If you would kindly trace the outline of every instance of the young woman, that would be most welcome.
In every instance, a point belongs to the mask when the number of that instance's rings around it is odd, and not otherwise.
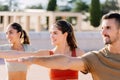
[[[71,25],[71,24],[66,21],[62,20],[57,21],[51,28],[50,31],[50,36],[52,45],[53,45],[56,47],[54,48],[50,51],[48,55],[61,54],[74,57],[81,56],[83,54],[83,50],[82,52],[78,47],[76,43],[76,39],[75,38],[73,29]],[[78,71],[67,70],[63,70],[51,69],[50,72],[50,79],[53,80],[64,80],[73,79],[77,80],[78,78]]]
[[[1,45],[0,48],[0,50],[6,51],[9,50],[24,51],[34,51],[34,49],[28,44],[30,44],[28,36],[24,30],[22,28],[20,24],[16,23],[13,23],[9,25],[8,26],[6,30],[6,37],[10,44]],[[11,59],[5,59],[6,67],[7,65],[8,75],[8,80],[26,80],[26,76],[28,67],[24,64],[15,62],[12,62]],[[13,58],[17,57],[17,53],[16,56],[11,54],[10,55],[9,51],[7,55],[6,53],[3,57],[1,52],[1,57],[0,55],[1,59],[2,57],[6,58],[5,57],[7,58],[7,56],[11,58]]]
[[[76,40],[74,34],[73,28],[72,28],[71,24],[66,21],[62,20],[58,20],[50,29],[50,36],[52,45],[56,46],[51,50],[41,50],[34,52],[18,52],[16,53],[20,53],[22,54],[18,56],[25,56],[23,57],[28,56],[48,56],[60,54],[74,57],[81,56],[83,53],[84,55],[84,52],[78,48],[77,43],[76,45]],[[78,71],[68,70],[62,70],[54,69],[50,69],[50,80],[67,80],[71,79],[78,80]],[[9,52],[11,53],[15,53],[14,50],[13,52]],[[24,54],[27,53],[29,54]]]

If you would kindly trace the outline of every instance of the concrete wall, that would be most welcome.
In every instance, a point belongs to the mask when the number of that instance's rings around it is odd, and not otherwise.
[[[99,31],[94,32],[92,31],[87,31],[83,32],[75,32],[75,34],[78,44],[78,46],[82,49],[86,51],[97,50],[103,47],[104,46],[101,35]],[[35,32],[29,32],[29,34],[32,46],[33,46],[38,49],[49,49],[53,48],[53,47],[50,42],[49,33],[50,32],[37,32],[39,33]],[[0,45],[8,43],[7,39],[6,41],[5,33],[0,33]]]

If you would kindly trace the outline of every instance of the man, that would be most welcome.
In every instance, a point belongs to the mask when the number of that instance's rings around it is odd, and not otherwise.
[[[102,28],[101,35],[102,33],[103,40],[106,46],[102,49],[98,51],[94,51],[86,53],[86,54],[81,57],[76,57],[78,58],[72,57],[70,57],[62,55],[58,55],[50,57],[34,57],[23,59],[25,63],[26,62],[30,62],[50,68],[56,69],[60,69],[64,70],[65,69],[78,70],[84,73],[86,73],[90,72],[92,74],[93,80],[119,80],[120,78],[120,14],[118,13],[109,13],[105,15],[102,18],[101,24]]]

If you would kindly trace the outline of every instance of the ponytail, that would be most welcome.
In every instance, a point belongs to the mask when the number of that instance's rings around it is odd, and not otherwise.
[[[30,44],[29,38],[26,32],[24,31],[26,30],[23,30],[21,25],[18,23],[13,23],[8,26],[10,26],[14,29],[18,30],[17,31],[17,32],[21,32],[20,38],[22,39],[21,43],[24,44]]]
[[[26,32],[24,31],[26,30],[22,30],[21,36],[23,39],[22,44],[30,44],[30,41],[28,36]]]

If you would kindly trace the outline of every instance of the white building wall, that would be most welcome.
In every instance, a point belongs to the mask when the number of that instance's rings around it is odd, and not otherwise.
[[[82,49],[86,51],[96,50],[100,49],[104,46],[100,32],[98,31],[95,32],[91,31],[88,32],[88,31],[84,32],[76,32],[75,34],[78,44],[78,46]],[[31,43],[33,47],[37,48],[38,49],[52,49],[53,47],[50,42],[49,33],[50,32],[37,32],[39,33],[35,32],[30,32],[29,34]],[[0,45],[8,43],[7,39],[6,41],[5,33],[0,33]]]

